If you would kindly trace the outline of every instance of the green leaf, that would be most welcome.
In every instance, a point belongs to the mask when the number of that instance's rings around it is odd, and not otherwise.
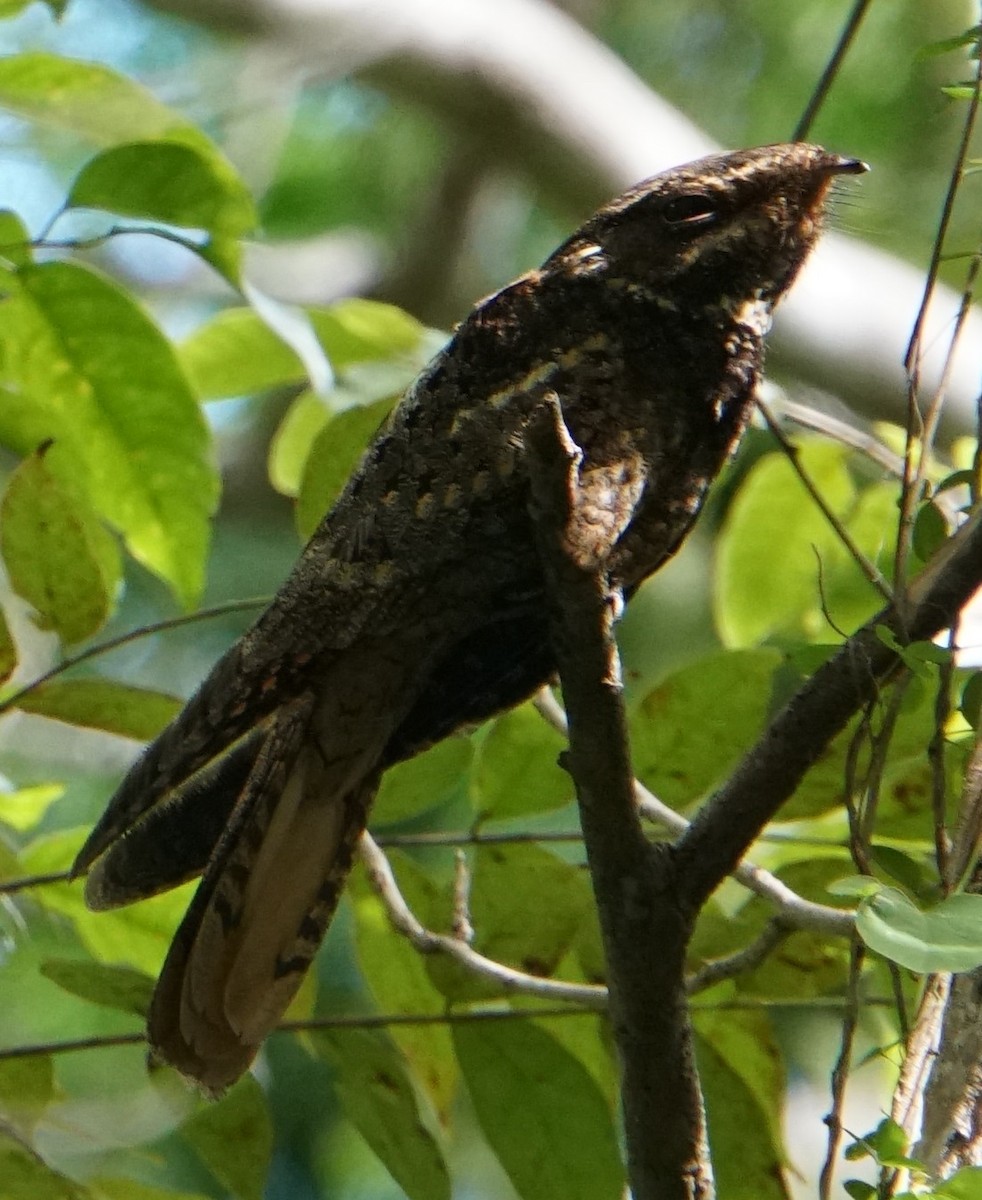
[[[890,1118],[885,1118],[873,1131],[847,1146],[844,1155],[848,1161],[857,1161],[872,1155],[879,1165],[906,1165],[912,1161],[906,1158],[907,1139],[903,1128]]]
[[[353,364],[412,354],[419,349],[425,330],[417,320],[396,306],[360,298],[352,298],[326,308],[309,308],[307,312],[318,338],[334,368],[339,371]]]
[[[779,1134],[775,1133],[770,1103],[761,1104],[761,1089],[752,1088],[748,1075],[755,1064],[764,1068],[768,1082],[773,1078],[775,1064],[769,1060],[776,1051],[771,1043],[763,1053],[756,1052],[745,1038],[741,1051],[750,1056],[740,1071],[708,1038],[697,1037],[699,1070],[705,1094],[710,1145],[719,1194],[731,1200],[789,1200],[790,1194],[784,1178],[784,1156]]]
[[[918,909],[897,889],[885,888],[862,901],[857,914],[857,930],[868,946],[890,960],[919,973],[971,970],[982,963],[982,896],[959,893],[951,896],[924,913]]]
[[[273,1131],[267,1104],[263,1091],[253,1076],[247,1074],[235,1084],[221,1100],[198,1111],[181,1126],[181,1133],[217,1180],[238,1200],[262,1200],[273,1149]]]
[[[302,537],[306,539],[312,534],[345,485],[369,442],[392,407],[392,401],[387,399],[366,406],[348,409],[334,416],[315,439],[305,466],[296,511],[297,526]]]
[[[30,1149],[5,1132],[0,1131],[0,1178],[3,1182],[3,1200],[84,1200],[86,1193],[81,1187],[48,1166]]]
[[[8,792],[0,792],[0,821],[21,832],[27,831],[40,823],[50,806],[64,794],[66,788],[60,784],[40,784]]]
[[[386,771],[373,808],[373,821],[380,826],[405,820],[443,803],[465,788],[474,751],[471,740],[463,736],[453,736],[443,740],[422,753]]]
[[[829,893],[836,896],[861,898],[879,894],[883,885],[870,875],[853,875],[837,879],[828,885]]]
[[[245,307],[226,309],[193,332],[179,347],[181,361],[201,399],[216,399],[256,393],[274,388],[307,382],[307,373],[298,355],[272,331],[255,310]],[[303,310],[334,371],[339,372],[354,364],[413,354],[422,344],[424,329],[412,318],[396,307],[366,300],[352,299],[326,308],[308,307]]]
[[[150,1185],[130,1178],[110,1178],[100,1177],[88,1180],[87,1184],[92,1200],[210,1200],[200,1192],[175,1191]]]
[[[306,382],[306,373],[300,358],[251,308],[228,308],[219,313],[188,336],[178,347],[180,362],[197,394],[202,400],[217,399],[254,394],[278,387]]]
[[[304,392],[293,401],[271,440],[268,463],[269,478],[273,487],[283,495],[295,498],[299,491],[305,465],[315,438],[331,418],[331,410],[323,399],[308,390]]]
[[[5,682],[13,673],[16,668],[18,660],[16,646],[11,635],[5,614],[0,609],[0,683]]]
[[[950,534],[947,520],[938,506],[931,501],[920,506],[915,518],[912,533],[912,543],[914,551],[921,560],[925,562],[942,546]]]
[[[974,46],[979,40],[981,31],[979,26],[975,26],[964,33],[956,36],[931,42],[924,45],[917,51],[917,58],[927,58],[945,54],[954,50],[969,46]]]
[[[89,1002],[144,1018],[147,1014],[154,986],[154,979],[143,972],[124,966],[73,959],[45,959],[40,965],[41,974],[67,992]]]
[[[558,766],[558,757],[566,747],[566,740],[546,723],[529,703],[514,709],[496,720],[477,751],[472,786],[474,804],[481,820],[500,820],[535,812],[545,812],[568,804],[575,794],[569,774]]]
[[[960,1169],[947,1179],[939,1182],[935,1190],[935,1196],[940,1200],[977,1200],[982,1191],[982,1167],[975,1166]]]
[[[6,19],[17,15],[26,9],[34,0],[0,0],[0,19]]]
[[[54,629],[65,644],[72,644],[96,633],[110,616],[121,577],[121,566],[115,545],[76,486],[65,486],[69,468],[61,455],[62,473],[49,469],[47,447],[28,457],[12,474],[0,505],[0,547],[14,590],[35,608],[41,628]]]
[[[0,106],[25,118],[70,131],[100,145],[110,145],[164,138],[218,153],[204,133],[185,118],[159,101],[142,86],[101,64],[81,61],[46,52],[32,52],[0,58]]]
[[[139,741],[150,741],[174,718],[183,706],[182,701],[168,694],[140,688],[106,679],[82,679],[66,681],[60,680],[39,685],[17,701],[17,708],[70,724],[99,729]]]
[[[901,643],[889,627],[879,623],[875,628],[876,637],[897,655],[906,666],[916,675],[928,683],[934,678],[929,666],[946,664],[951,658],[951,650],[929,641],[918,641],[905,644]]]
[[[872,1185],[859,1180],[848,1180],[843,1183],[843,1187],[848,1196],[855,1200],[875,1200],[877,1193],[877,1189]]]
[[[925,854],[917,858],[906,852],[895,847],[874,843],[870,849],[871,858],[881,871],[917,898],[927,900],[935,897],[937,890],[937,873],[928,866]]]
[[[393,930],[381,903],[369,886],[363,870],[354,870],[348,886],[355,913],[358,963],[378,1010],[388,1013],[409,1013],[437,1016],[446,1011],[446,999],[432,982],[423,958],[407,939]],[[448,1118],[458,1074],[449,1031],[444,1024],[393,1025],[389,1034],[405,1056],[419,1082],[431,1099],[442,1121]],[[389,854],[390,861],[397,872],[400,888],[414,912],[426,923],[430,915],[420,903],[420,891],[431,886],[429,879],[405,856],[396,851]]]
[[[437,1134],[435,1118],[418,1096],[405,1062],[391,1038],[383,1030],[353,1029],[319,1031],[313,1039],[337,1073],[337,1089],[346,1115],[397,1183],[411,1200],[449,1200],[451,1190],[447,1168]]]
[[[476,933],[475,948],[491,959],[509,964],[532,975],[551,976],[570,948],[588,912],[592,910],[592,892],[585,872],[534,844],[481,846],[474,865],[470,898],[471,917]],[[472,980],[468,994],[488,994],[488,985]]]
[[[612,1114],[603,1095],[583,1065],[534,1022],[516,1020],[454,1026],[453,1037],[460,1065],[483,1133],[522,1200],[614,1200],[623,1193],[624,1179]]]
[[[761,649],[718,653],[674,672],[643,698],[630,719],[631,742],[636,773],[664,802],[682,807],[708,792],[723,777],[762,730],[769,708],[774,674],[782,659],[778,651]]]
[[[55,1097],[55,1088],[53,1062],[51,1055],[38,1055],[27,1058],[0,1060],[0,1111],[3,1115],[4,1121],[10,1124],[23,1136],[29,1136],[49,1105]]]
[[[962,689],[959,707],[959,711],[972,728],[978,730],[982,721],[982,671],[975,671],[969,676]]]
[[[0,209],[0,262],[4,262],[12,267],[22,267],[28,265],[32,260],[31,236],[18,214],[8,209]]]
[[[131,217],[209,231],[224,237],[239,237],[253,230],[257,219],[251,197],[239,178],[218,155],[203,152],[197,147],[174,142],[146,141],[114,146],[95,157],[83,167],[70,189],[66,207],[101,209]]]
[[[192,247],[201,259],[207,263],[235,289],[241,292],[244,286],[242,272],[244,259],[243,244],[239,239],[222,235],[212,235],[200,243],[195,243]]]
[[[783,1199],[788,1195],[781,1172],[786,1159],[781,1128],[786,1081],[783,1060],[768,1016],[763,1012],[700,1012],[694,1019],[700,1075],[706,1093],[713,1162],[718,1174],[720,1194],[748,1200],[771,1197]]]
[[[718,542],[714,602],[716,623],[725,644],[735,647],[750,646],[774,634],[828,641],[831,630],[822,603],[840,628],[853,628],[882,600],[860,572],[782,453],[765,455],[750,472],[733,501]],[[823,441],[803,440],[798,458],[832,510],[843,520],[859,545],[871,556],[888,558],[888,535],[891,512],[896,523],[895,488],[874,484],[859,497],[847,469],[845,448]]]
[[[8,387],[0,412],[0,441],[25,454],[51,438],[55,440],[61,478],[65,479],[65,463],[73,464],[77,485],[94,508],[122,532],[132,554],[169,583],[183,604],[192,606],[202,591],[210,518],[217,500],[218,480],[210,461],[210,434],[168,341],[128,295],[92,271],[75,264],[48,262],[19,272],[22,290],[6,299],[0,339],[4,353],[2,378]]]

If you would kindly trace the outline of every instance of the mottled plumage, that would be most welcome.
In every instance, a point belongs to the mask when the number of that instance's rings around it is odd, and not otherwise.
[[[807,145],[782,145],[705,159],[642,183],[598,212],[542,265],[478,305],[397,406],[268,610],[222,658],[185,709],[131,770],[77,859],[76,872],[89,871],[86,898],[95,909],[123,904],[205,874],[161,973],[148,1024],[154,1052],[214,1092],[236,1080],[291,1000],[331,918],[382,771],[461,726],[485,718],[533,693],[553,672],[542,580],[530,524],[523,429],[545,394],[558,396],[566,425],[583,452],[581,518],[590,524],[613,581],[628,595],[676,550],[748,420],[772,306],[789,286],[816,237],[831,178],[863,166]]]

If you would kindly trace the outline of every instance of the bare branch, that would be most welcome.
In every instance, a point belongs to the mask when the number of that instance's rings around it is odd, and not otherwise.
[[[832,1108],[825,1120],[829,1130],[827,1151],[820,1178],[819,1187],[820,1200],[830,1200],[836,1161],[844,1130],[842,1119],[845,1095],[860,1011],[860,998],[859,991],[865,948],[858,940],[852,946],[847,995],[847,1005],[842,1024],[840,1052],[832,1074]]]
[[[718,983],[751,970],[762,964],[774,949],[775,949],[794,931],[779,918],[773,918],[754,942],[728,956],[710,962],[691,975],[686,982],[687,991],[691,995],[711,987]]]
[[[189,614],[145,625],[86,649],[68,658],[24,685],[0,703],[0,715],[16,707],[27,696],[44,684],[87,661],[107,654],[121,647],[157,633],[169,631],[187,625],[237,612],[253,610],[267,606],[271,597],[261,597],[227,602]]]
[[[530,975],[489,959],[473,950],[466,942],[455,937],[435,933],[425,928],[409,907],[401,893],[388,860],[367,830],[359,842],[359,853],[373,888],[383,903],[393,928],[406,937],[419,952],[425,954],[445,954],[473,973],[492,982],[504,992],[572,1002],[596,1010],[603,1010],[607,1004],[607,988],[595,985],[568,983]]]
[[[877,567],[866,557],[803,466],[796,446],[788,439],[763,399],[758,396],[757,406],[771,434],[777,442],[801,483],[865,578],[888,602],[893,600],[892,589]]]

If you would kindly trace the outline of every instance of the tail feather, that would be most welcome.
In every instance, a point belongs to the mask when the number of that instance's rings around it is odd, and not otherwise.
[[[203,873],[210,860],[257,760],[266,731],[263,725],[239,742],[230,752],[195,775],[161,801],[149,808],[121,838],[111,844],[94,863],[86,878],[85,893],[86,905],[97,911],[113,908],[158,894]]]
[[[282,710],[273,721],[199,889],[177,933],[158,982],[149,1017],[149,1040],[156,1055],[199,1082],[206,1091],[220,1093],[248,1067],[264,1038],[274,1028],[296,992],[326,930],[350,867],[378,781],[378,770],[362,770],[356,755],[328,762],[311,727],[312,703],[305,697]]]
[[[220,660],[179,715],[148,748],[130,770],[81,849],[73,866],[73,876],[82,875],[111,844],[122,838],[159,803],[180,792],[184,785],[263,721],[299,690],[295,688],[284,696],[284,687],[263,685],[269,682],[244,650],[245,640],[241,640]]]

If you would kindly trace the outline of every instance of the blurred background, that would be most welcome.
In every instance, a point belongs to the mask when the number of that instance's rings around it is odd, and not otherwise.
[[[398,303],[436,331],[432,345],[482,296],[543,259],[597,204],[644,176],[707,151],[790,139],[854,6],[844,0],[573,0],[561,5],[539,0],[160,0],[71,0],[59,21],[41,3],[0,24],[0,54],[42,49],[112,65],[203,126],[233,161],[259,200],[263,229],[247,260],[251,284],[281,302],[322,304],[357,294]],[[837,295],[876,295],[894,339],[881,352],[890,367],[846,371],[848,356],[806,311],[777,343],[770,366],[793,399],[813,400],[858,422],[903,413],[900,360],[914,308],[891,309],[895,297],[876,272],[927,265],[965,109],[941,90],[975,71],[963,50],[926,54],[926,48],[961,34],[979,15],[970,0],[896,0],[872,6],[809,138],[872,163],[873,173],[842,191],[833,219],[837,231],[887,252],[890,258],[841,258]],[[291,504],[267,482],[268,441],[292,397],[272,394],[225,400],[209,406],[225,482],[204,603],[271,593],[300,549]],[[346,1197],[399,1194],[353,1136],[309,1115],[330,1105],[325,1081],[286,1039],[271,1048],[294,1073],[272,1074],[278,1150],[269,1197],[313,1198],[345,1177]],[[648,680],[716,643],[708,602],[712,531],[728,495],[725,481],[705,522],[677,562],[646,590],[623,627],[623,645],[631,678]],[[84,257],[137,291],[163,327],[177,340],[237,297],[194,256],[160,239],[133,233],[84,252]],[[75,730],[53,745],[49,725],[20,716],[4,730],[3,772],[21,785],[73,771],[70,810],[81,824],[97,812],[135,745]],[[61,132],[0,114],[0,206],[18,210],[35,234],[48,229],[76,172],[95,148]],[[126,648],[98,669],[185,696],[249,617],[210,621]],[[124,602],[107,635],[176,614],[174,602],[159,582],[130,563]],[[978,194],[956,211],[949,247],[971,250],[977,237]],[[54,223],[51,237],[83,239],[104,231],[106,219],[71,213]],[[54,644],[35,632],[27,675],[53,661]],[[825,1057],[801,1054],[800,1071],[821,1081]],[[941,269],[956,287],[965,267],[955,258]],[[78,1024],[67,1005],[44,1023]],[[299,1093],[276,1084],[279,1078],[302,1080]],[[760,448],[751,438],[739,470]],[[508,1194],[496,1175],[488,1194]]]

